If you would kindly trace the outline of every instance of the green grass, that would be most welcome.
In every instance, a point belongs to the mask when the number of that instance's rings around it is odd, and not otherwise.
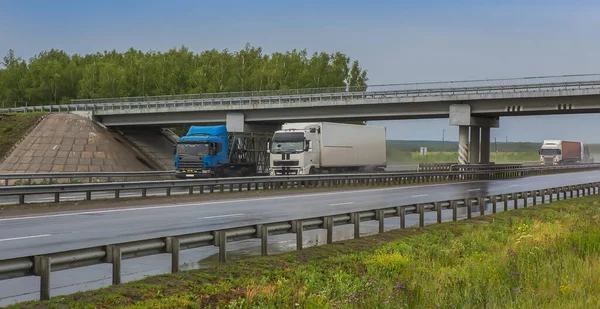
[[[188,271],[173,275],[163,275],[104,289],[53,298],[47,302],[33,302],[15,305],[7,308],[599,308],[600,301],[600,200],[596,197],[561,202],[475,218],[470,221],[433,225],[419,229],[397,230],[382,234],[265,258],[253,258],[205,270]]]
[[[406,164],[429,163],[444,163],[457,162],[457,152],[429,152],[424,156],[417,152],[409,152],[393,148],[387,150],[387,156],[388,164]],[[539,155],[535,152],[493,152],[490,156],[491,161],[500,163],[511,162],[522,162],[535,161],[539,160]]]
[[[17,113],[13,114],[0,114],[0,158],[4,157],[19,140],[30,130],[33,125],[37,124],[38,121],[45,113]]]

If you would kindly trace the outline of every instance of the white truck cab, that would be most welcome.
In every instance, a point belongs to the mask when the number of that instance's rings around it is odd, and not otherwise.
[[[270,173],[272,176],[279,175],[297,175],[314,174],[319,167],[320,147],[319,148],[320,141],[319,136],[321,129],[318,123],[287,123],[282,126],[281,130],[275,132],[271,141],[269,149],[270,153]]]

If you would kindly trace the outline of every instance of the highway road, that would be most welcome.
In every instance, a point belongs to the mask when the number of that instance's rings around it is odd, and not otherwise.
[[[43,203],[54,202],[54,194],[40,194],[38,195],[29,195],[25,196],[24,203]],[[60,195],[60,201],[78,201],[85,200],[87,194],[83,193],[66,193]],[[387,168],[387,171],[396,171],[416,171],[418,165],[392,165]],[[106,192],[93,192],[91,196],[92,200],[103,199],[113,199],[115,194],[112,190]],[[124,190],[120,192],[120,197],[141,197],[142,195],[141,190]],[[0,198],[0,205],[8,205],[17,204],[19,201],[17,196],[11,196],[9,197]],[[147,192],[147,196],[165,196],[166,192],[166,189],[149,189]],[[172,195],[181,195],[190,194],[187,188],[174,188],[171,192]],[[215,193],[220,190],[220,186],[214,186]],[[209,193],[208,187],[205,187],[205,193]],[[225,191],[229,191],[229,187],[225,186]],[[194,188],[195,192],[198,193],[199,188]],[[236,185],[233,191],[238,191]],[[247,189],[243,188],[244,192]]]
[[[459,183],[431,184],[405,187],[365,189],[360,190],[264,197],[248,199],[244,198],[193,203],[147,205],[142,207],[57,213],[20,217],[0,218],[0,259],[74,249],[84,247],[226,228],[230,227],[328,215],[384,207],[500,194],[600,181],[600,171],[549,175],[507,180],[490,180]],[[103,286],[110,284],[110,264],[53,273],[52,279],[53,295]],[[37,296],[38,278],[20,278],[0,282],[0,306],[18,300],[33,299]],[[137,279],[144,275],[169,271],[169,257],[164,255],[126,261],[123,266],[124,280]],[[216,249],[212,247],[182,252],[182,262],[190,262],[192,267],[196,267],[195,262],[216,253]],[[293,235],[282,235],[273,238],[271,251],[286,250],[294,244]],[[253,248],[251,252],[259,253],[258,242],[251,240],[242,243],[229,245],[228,249]],[[308,245],[322,241],[322,231],[310,231],[304,238]],[[339,226],[336,230],[336,238],[350,238],[352,234]],[[397,228],[399,220],[395,218],[387,218],[386,228]],[[376,224],[366,225],[362,232],[376,231]],[[408,225],[416,223],[417,215],[408,215],[407,220]],[[435,212],[426,215],[426,222],[435,222]],[[445,221],[452,217],[450,211],[445,211]],[[464,209],[461,216],[467,216]]]

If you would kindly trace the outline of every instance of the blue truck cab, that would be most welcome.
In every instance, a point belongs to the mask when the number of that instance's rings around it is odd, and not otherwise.
[[[175,174],[177,178],[183,178],[253,176],[257,174],[257,164],[255,159],[251,156],[247,156],[247,150],[242,147],[245,145],[243,137],[238,137],[227,130],[226,125],[219,125],[217,126],[191,126],[185,136],[180,137],[174,148]]]

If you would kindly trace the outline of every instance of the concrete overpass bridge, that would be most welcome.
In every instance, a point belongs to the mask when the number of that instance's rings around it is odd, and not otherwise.
[[[73,100],[71,105],[54,105],[17,108],[21,111],[42,110],[46,111],[85,112],[107,127],[142,126],[164,126],[180,124],[205,124],[226,123],[231,131],[252,130],[260,125],[272,126],[288,121],[324,121],[391,120],[437,118],[449,118],[450,124],[459,126],[459,153],[458,158],[460,163],[488,163],[490,150],[490,128],[499,126],[499,117],[514,116],[589,113],[600,113],[600,74],[587,74],[520,78],[378,85],[350,89],[342,88],[297,89],[293,90],[143,97],[79,100]]]

